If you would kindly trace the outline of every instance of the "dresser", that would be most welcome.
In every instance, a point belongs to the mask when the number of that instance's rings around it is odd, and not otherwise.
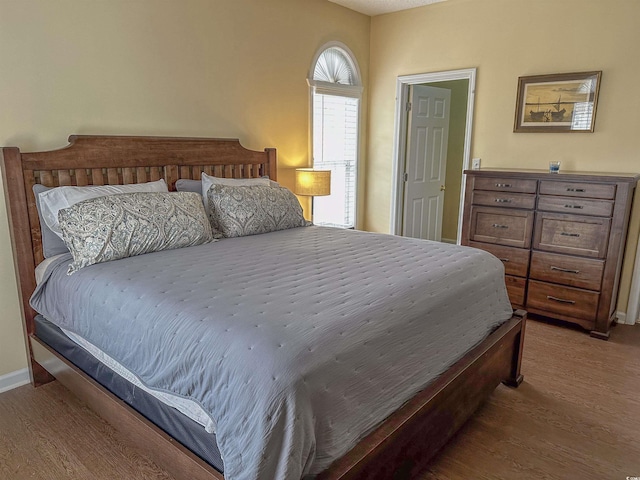
[[[466,184],[462,231],[462,244],[485,250],[499,258],[505,265],[505,283],[513,307],[527,310],[531,313],[575,323],[590,331],[592,336],[607,339],[615,314],[618,286],[633,194],[640,175],[622,174],[564,172],[553,174],[543,171],[482,169],[465,171]]]

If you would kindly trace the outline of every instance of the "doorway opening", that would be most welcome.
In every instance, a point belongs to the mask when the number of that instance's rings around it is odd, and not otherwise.
[[[408,227],[407,222],[414,222],[414,217],[406,213],[415,213],[415,209],[407,208],[407,185],[410,175],[407,171],[408,155],[413,155],[411,145],[411,118],[409,114],[413,106],[409,106],[411,98],[412,86],[424,85],[451,90],[451,116],[445,174],[442,185],[445,195],[443,208],[430,210],[441,217],[437,219],[431,219],[430,224],[441,226],[441,241],[460,244],[462,215],[465,187],[462,171],[469,168],[476,69],[469,69],[402,76],[397,78],[393,166],[392,199],[390,232],[399,236],[412,229]],[[417,161],[422,161],[420,154]]]

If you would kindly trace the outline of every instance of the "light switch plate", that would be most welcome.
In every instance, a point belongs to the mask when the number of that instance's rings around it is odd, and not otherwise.
[[[472,160],[472,164],[471,168],[474,170],[478,170],[480,169],[481,159],[479,158],[473,158]]]

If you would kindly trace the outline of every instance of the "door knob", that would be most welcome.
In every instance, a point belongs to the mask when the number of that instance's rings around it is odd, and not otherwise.
[[[443,185],[440,186],[440,191],[445,191],[445,186]]]

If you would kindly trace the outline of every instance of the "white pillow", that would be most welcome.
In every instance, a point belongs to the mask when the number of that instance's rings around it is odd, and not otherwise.
[[[268,186],[271,185],[271,181],[266,177],[247,179],[238,179],[226,178],[210,176],[203,172],[202,173],[201,179],[202,187],[202,194],[204,205],[207,215],[210,213],[207,197],[207,192],[212,185],[239,186],[253,186],[264,185]]]
[[[72,186],[65,186],[57,187],[39,194],[39,199],[41,210],[43,220],[53,233],[62,239],[62,234],[58,220],[58,212],[62,209],[70,207],[77,203],[82,201],[99,197],[123,193],[146,192],[168,192],[168,188],[164,179],[152,182],[136,184],[122,185],[86,186],[82,187]]]

